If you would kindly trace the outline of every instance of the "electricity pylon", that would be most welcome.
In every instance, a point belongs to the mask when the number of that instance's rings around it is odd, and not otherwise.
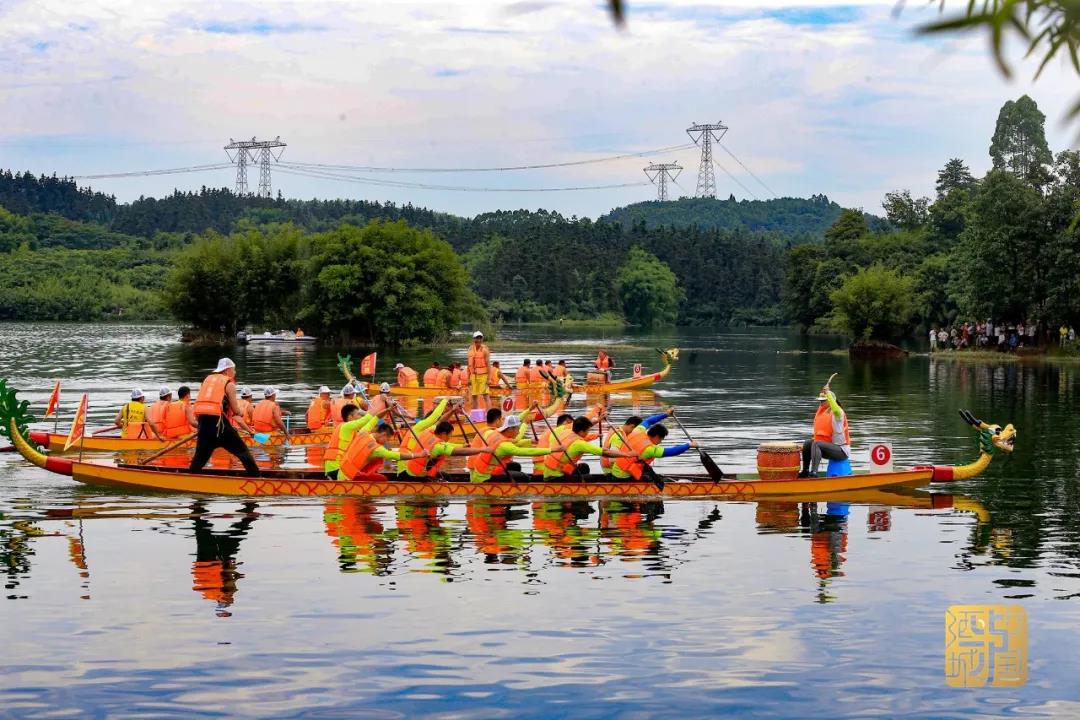
[[[712,141],[719,142],[729,128],[720,122],[715,123],[699,124],[695,122],[686,132],[695,143],[701,146],[701,156],[696,191],[697,197],[716,197],[716,187],[712,154]]]
[[[643,169],[652,183],[657,185],[657,197],[658,201],[668,201],[667,184],[668,180],[674,181],[681,172],[683,168],[677,163],[653,163]]]
[[[279,159],[286,145],[279,136],[271,141],[257,141],[254,137],[249,141],[234,141],[231,137],[229,145],[224,147],[230,159],[237,167],[235,194],[244,195],[248,194],[247,171],[248,162],[259,162],[260,174],[257,196],[262,197],[271,197],[271,161]],[[235,155],[229,151],[235,151]]]

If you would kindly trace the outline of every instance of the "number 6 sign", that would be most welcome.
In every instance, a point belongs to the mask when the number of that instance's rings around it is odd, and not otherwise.
[[[893,456],[891,444],[887,442],[878,442],[871,445],[869,455],[871,470],[872,473],[887,473],[893,471]]]

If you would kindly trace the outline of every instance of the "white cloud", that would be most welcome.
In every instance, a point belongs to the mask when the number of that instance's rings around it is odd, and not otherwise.
[[[594,157],[685,142],[688,123],[722,120],[731,127],[724,143],[775,190],[786,195],[828,194],[842,202],[875,210],[883,193],[899,186],[930,193],[935,171],[952,155],[982,169],[998,106],[1005,100],[1029,91],[1047,114],[1052,146],[1059,148],[1074,137],[1059,121],[1078,84],[1066,68],[1053,66],[1035,87],[1000,80],[979,37],[942,43],[913,38],[911,26],[928,15],[925,7],[908,8],[896,21],[892,2],[701,0],[630,5],[629,28],[618,32],[598,3],[469,1],[368,3],[236,2],[215,6],[177,0],[150,3],[38,0],[0,10],[0,43],[11,50],[0,62],[0,145],[14,167],[73,174],[218,163],[229,137],[280,136],[289,143],[286,160],[404,166],[488,166]],[[650,187],[560,194],[475,194],[383,188],[277,175],[274,184],[291,196],[347,196],[406,201],[469,214],[501,207],[541,206],[595,216],[613,206],[651,197]],[[644,181],[645,158],[525,174],[395,175],[393,179],[473,186],[560,186]],[[228,170],[209,175],[97,182],[97,186],[126,198],[204,184],[231,184]],[[692,190],[698,162],[693,150],[669,154],[687,168],[679,184]],[[720,151],[716,157],[760,196],[768,195]],[[718,171],[720,194],[747,195]]]

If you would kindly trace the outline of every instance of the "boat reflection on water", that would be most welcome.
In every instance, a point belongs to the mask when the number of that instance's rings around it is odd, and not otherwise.
[[[290,522],[309,523],[321,514],[320,534],[330,539],[341,573],[363,573],[380,578],[405,573],[428,573],[448,582],[475,580],[488,570],[520,573],[525,584],[545,584],[559,568],[629,580],[653,579],[672,583],[676,569],[692,566],[701,555],[691,551],[724,526],[745,518],[749,508],[757,536],[777,535],[806,541],[808,577],[820,603],[837,601],[835,580],[844,576],[848,557],[862,548],[851,536],[853,518],[865,518],[866,531],[857,533],[858,542],[877,533],[892,532],[894,512],[948,511],[938,522],[963,524],[969,537],[958,557],[958,569],[966,569],[987,555],[989,563],[1008,561],[1010,541],[1009,533],[994,528],[988,510],[971,498],[910,490],[905,492],[861,491],[828,502],[794,498],[756,502],[727,503],[614,500],[517,501],[375,500],[359,497],[330,498],[317,505],[307,502],[290,505]],[[278,513],[257,526],[256,522],[274,502],[243,502],[199,500],[187,505],[133,498],[49,508],[37,516],[0,518],[0,560],[7,573],[9,598],[18,599],[20,582],[29,577],[36,542],[59,536],[68,539],[68,559],[78,572],[85,600],[90,598],[90,569],[96,524],[83,521],[111,519],[153,523],[154,531],[195,539],[190,569],[190,589],[211,603],[217,616],[230,617],[243,577],[240,546],[259,527],[275,524],[269,531],[293,537],[304,529],[285,525]],[[317,553],[306,563],[322,563]]]

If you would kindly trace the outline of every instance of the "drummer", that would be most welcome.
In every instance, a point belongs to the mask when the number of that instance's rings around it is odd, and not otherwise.
[[[816,477],[822,457],[829,460],[845,460],[851,457],[850,435],[847,414],[837,401],[835,394],[826,386],[818,395],[819,405],[814,418],[812,439],[805,440],[802,450],[802,467],[799,478]]]

